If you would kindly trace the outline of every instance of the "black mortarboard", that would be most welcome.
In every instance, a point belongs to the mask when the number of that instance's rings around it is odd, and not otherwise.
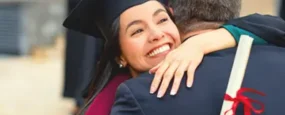
[[[168,6],[169,0],[157,0],[159,1],[165,5]]]
[[[64,24],[63,24],[66,28],[81,32],[82,33],[90,35],[96,37],[107,38],[107,39],[111,37],[111,27],[114,20],[119,17],[119,15],[125,11],[127,9],[133,6],[141,4],[149,0],[81,0],[80,2],[67,18],[64,22]]]

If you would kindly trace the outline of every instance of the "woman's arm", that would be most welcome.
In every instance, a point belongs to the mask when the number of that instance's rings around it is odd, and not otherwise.
[[[187,86],[190,87],[192,86],[194,75],[195,70],[202,60],[204,55],[212,52],[233,47],[237,44],[241,35],[247,35],[251,36],[254,40],[253,44],[266,44],[268,43],[276,45],[285,47],[285,21],[278,17],[267,15],[254,14],[240,18],[234,19],[229,21],[221,28],[217,30],[194,36],[189,39],[180,46],[175,50],[168,54],[164,61],[149,71],[152,73],[156,73],[155,77],[152,83],[151,92],[155,92],[162,81],[158,94],[158,98],[159,97],[163,96],[171,80],[175,75],[173,86],[171,92],[172,95],[175,95],[180,85],[180,82],[185,71],[187,71],[188,77],[187,82]]]
[[[235,26],[231,25],[223,25],[222,28],[206,33],[198,35],[198,36],[191,38],[190,42],[199,43],[201,44],[201,47],[205,48],[204,51],[205,51],[204,54],[206,54],[224,49],[230,48],[233,47],[239,42],[241,34],[242,35],[247,35],[253,38],[254,39],[253,44],[256,45],[261,45],[268,44],[268,42],[256,35],[250,32]]]
[[[228,31],[233,36],[237,43],[238,43],[239,40],[241,35],[248,35],[254,39],[253,45],[262,44],[273,44],[278,46],[285,47],[285,21],[279,17],[267,15],[253,14],[240,18],[235,19],[228,21],[225,25],[221,26]],[[228,36],[226,37],[227,34],[221,30],[220,31],[216,31],[216,33],[212,33],[213,37],[217,39],[215,40],[223,39],[228,41],[224,41],[224,44],[221,43],[217,44],[213,47],[205,47],[205,54],[224,49],[231,47],[232,46],[228,44],[232,42],[227,40],[230,40],[224,38],[231,38]],[[220,36],[224,36],[221,38],[216,38],[220,33]],[[210,34],[207,36],[209,37],[212,35]],[[211,41],[214,42],[216,41]]]
[[[240,36],[243,35],[247,35],[253,38],[254,40],[254,42],[252,43],[261,45],[264,44],[268,44],[268,42],[261,38],[250,32],[235,26],[231,25],[223,25],[222,27],[226,29],[228,31],[229,31],[236,41],[238,44],[239,39],[240,41]]]
[[[232,35],[230,32],[223,28],[219,29],[201,34],[197,35],[192,37],[187,40],[180,46],[178,47],[183,47],[186,49],[187,46],[189,50],[193,48],[194,46],[197,50],[198,46],[200,48],[198,49],[202,48],[203,54],[207,54],[212,52],[217,51],[224,49],[235,47],[237,42],[236,41],[236,40]],[[178,50],[180,49],[178,48],[177,48]],[[184,51],[183,53],[185,53]]]
[[[267,15],[253,14],[247,16],[235,19],[229,21],[224,25],[232,25],[248,31],[261,38],[268,42],[268,43],[283,47],[285,47],[285,21],[279,17],[275,16]]]
[[[185,41],[185,42],[176,49],[167,55],[164,61],[157,66],[150,70],[150,73],[155,73],[155,77],[152,83],[151,89],[151,93],[153,93],[157,90],[160,83],[161,83],[158,93],[158,97],[162,97],[165,93],[167,88],[168,88],[169,84],[174,76],[174,80],[171,92],[171,95],[175,95],[179,88],[181,80],[185,71],[187,71],[187,77],[188,75],[187,83],[187,87],[191,87],[193,83],[194,75],[196,69],[202,61],[204,55],[213,52],[218,51],[224,49],[231,48],[236,46],[236,44],[239,40],[240,35],[247,35],[251,36],[254,40],[253,44],[268,44],[264,40],[257,36],[249,32],[234,26],[225,26],[222,28],[194,36]]]
[[[237,44],[241,35],[248,35],[254,39],[253,45],[262,44],[273,44],[278,46],[285,47],[285,21],[279,17],[267,15],[253,14],[240,18],[235,19],[228,21],[225,25],[221,26],[228,31],[234,38]],[[206,50],[205,54],[223,49],[230,48],[232,45],[229,44],[233,41],[229,41],[230,36],[228,36],[225,31],[224,33],[221,29],[215,32],[217,33],[208,34],[208,38],[212,35],[217,40],[221,39],[225,40],[227,40],[222,43],[217,43],[214,47],[209,46],[207,50],[206,46],[205,49]],[[218,38],[216,37],[220,35],[224,37]],[[207,37],[207,34],[205,34],[204,37]],[[207,40],[203,41],[207,42]],[[214,40],[211,42],[215,42]]]

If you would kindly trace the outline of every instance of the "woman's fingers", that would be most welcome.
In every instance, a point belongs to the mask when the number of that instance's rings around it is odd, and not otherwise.
[[[158,88],[160,83],[161,83],[162,77],[164,73],[169,66],[169,63],[166,61],[164,61],[155,73],[155,75],[151,85],[150,93],[152,94],[157,91]]]
[[[155,73],[158,69],[163,63],[163,61],[161,62],[157,65],[151,69],[149,71],[150,75],[151,74]]]
[[[196,69],[199,64],[200,63],[195,62],[191,62],[191,63],[188,68],[187,73],[187,86],[188,88],[192,87],[194,79],[194,74]]]
[[[155,73],[155,75],[151,85],[150,92],[152,94],[157,91],[158,88],[161,82],[163,76],[165,72],[168,68],[170,64],[172,57],[171,59],[173,52],[172,50],[166,57],[164,61],[160,62],[157,66],[157,69],[154,69],[149,72],[154,72],[152,71],[156,70]]]
[[[180,64],[180,60],[175,60],[175,61],[171,63],[171,65],[167,69],[163,76],[162,84],[160,86],[157,97],[160,98],[165,94],[170,83],[174,76],[175,71],[176,71]]]
[[[180,64],[176,71],[174,76],[174,80],[173,85],[171,90],[170,95],[176,95],[179,89],[181,82],[182,79],[185,72],[185,70],[186,72],[189,65],[189,62],[188,61],[184,61],[181,63]]]

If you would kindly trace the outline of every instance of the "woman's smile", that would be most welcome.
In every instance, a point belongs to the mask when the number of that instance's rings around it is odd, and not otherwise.
[[[151,50],[148,54],[147,56],[153,58],[161,55],[164,54],[168,53],[171,49],[171,48],[170,44],[166,43],[168,44],[164,44]]]

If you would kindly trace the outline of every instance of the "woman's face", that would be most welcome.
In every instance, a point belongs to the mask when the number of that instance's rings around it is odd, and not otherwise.
[[[155,1],[148,1],[146,3],[132,7],[123,12],[120,16],[120,27],[119,36],[121,49],[122,53],[120,57],[120,62],[125,66],[127,65],[130,69],[133,76],[136,76],[138,73],[147,71],[148,70],[156,65],[165,58],[166,55],[172,50],[179,46],[181,42],[178,30],[174,23],[170,18],[165,9],[159,2]]]

